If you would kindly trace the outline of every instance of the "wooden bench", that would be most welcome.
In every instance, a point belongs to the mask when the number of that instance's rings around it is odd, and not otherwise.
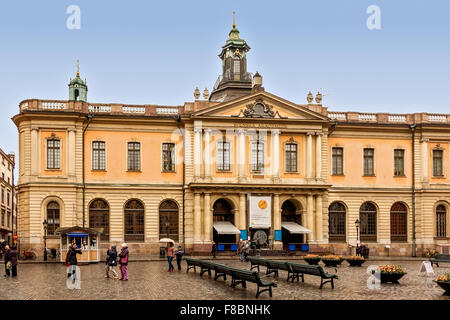
[[[260,271],[260,266],[264,266],[268,269],[266,269],[266,274],[269,274],[269,266],[268,261],[269,260],[260,258],[254,257],[248,257],[249,262],[250,260],[251,265],[250,270],[253,270],[253,268],[257,268],[258,272]]]
[[[446,262],[450,263],[450,254],[436,254],[434,258],[431,258],[429,259],[432,265],[435,264],[438,268],[439,266],[439,262]]]
[[[210,276],[213,269],[215,272],[214,281],[221,277],[223,277],[225,281],[228,274],[232,277],[231,287],[235,287],[240,284],[241,284],[243,288],[246,288],[246,282],[249,281],[257,284],[257,290],[256,297],[257,299],[262,292],[269,291],[270,298],[272,295],[272,287],[276,287],[276,283],[261,280],[258,272],[239,269],[220,264],[210,261],[203,260],[191,258],[184,258],[188,266],[187,271],[193,268],[195,272],[197,267],[201,267],[200,275],[207,271]],[[267,288],[262,290],[261,288]]]
[[[246,288],[246,281],[252,282],[257,284],[257,289],[256,298],[258,298],[261,293],[267,291],[269,292],[269,296],[272,297],[272,287],[277,287],[276,283],[272,282],[266,281],[261,280],[258,272],[254,271],[245,270],[230,268],[232,275],[232,282],[231,287],[235,287],[240,284],[241,284],[243,288]],[[261,288],[267,288],[262,290]]]
[[[323,285],[327,283],[331,283],[332,288],[334,289],[334,279],[338,279],[338,276],[334,274],[330,274],[326,273],[321,266],[315,265],[298,264],[289,262],[287,264],[291,269],[289,272],[290,276],[288,276],[288,281],[292,278],[292,283],[296,278],[298,282],[300,274],[303,282],[304,282],[304,274],[312,275],[321,277],[320,289],[322,289]]]

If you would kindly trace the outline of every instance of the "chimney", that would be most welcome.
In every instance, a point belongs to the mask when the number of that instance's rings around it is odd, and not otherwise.
[[[14,165],[15,163],[15,153],[13,152],[9,152],[8,156],[11,160],[13,163]]]
[[[262,76],[256,71],[255,75],[253,76],[252,83],[252,91],[264,91],[264,88],[262,86]]]

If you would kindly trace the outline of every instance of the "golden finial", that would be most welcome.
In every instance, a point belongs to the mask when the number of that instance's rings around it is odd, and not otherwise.
[[[79,59],[77,59],[77,77],[78,77],[80,73],[79,72]]]
[[[235,11],[233,11],[233,28],[236,28],[235,17]]]

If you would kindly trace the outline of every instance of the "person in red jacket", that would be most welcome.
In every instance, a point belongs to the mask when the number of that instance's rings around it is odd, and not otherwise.
[[[121,248],[122,246],[121,251],[119,255],[119,262],[120,266],[121,276],[120,280],[127,281],[128,281],[128,274],[127,270],[128,260],[129,253],[128,248],[126,243],[122,243]]]

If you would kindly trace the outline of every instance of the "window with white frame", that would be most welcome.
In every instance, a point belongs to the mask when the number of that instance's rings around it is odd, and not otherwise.
[[[261,141],[261,138],[258,133],[255,141],[252,142],[251,147],[251,168],[253,172],[261,173],[264,169],[264,143],[265,142]]]
[[[163,171],[166,172],[174,172],[175,170],[175,144],[173,143],[163,143],[162,146],[162,159]]]
[[[128,170],[131,171],[140,171],[141,162],[140,157],[140,143],[138,142],[128,142]]]
[[[230,163],[230,142],[229,142],[225,140],[221,140],[223,141],[218,141],[217,146],[217,170],[220,171],[229,171],[231,170]]]
[[[105,147],[106,145],[104,141],[93,141],[92,144],[92,169],[95,170],[106,170],[106,164]]]
[[[286,143],[285,146],[285,171],[288,172],[297,172],[297,144],[295,143]]]
[[[58,139],[48,139],[47,142],[47,169],[60,169],[60,140]]]

